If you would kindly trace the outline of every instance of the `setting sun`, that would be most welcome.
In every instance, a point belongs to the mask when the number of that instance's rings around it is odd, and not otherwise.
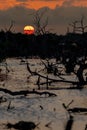
[[[24,27],[24,34],[29,34],[27,35],[34,34],[35,30],[33,26],[30,26],[28,25]]]

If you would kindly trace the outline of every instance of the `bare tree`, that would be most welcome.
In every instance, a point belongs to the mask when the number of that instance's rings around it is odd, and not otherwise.
[[[73,29],[73,33],[76,33],[77,29],[77,25],[78,21],[74,21],[70,24],[69,24],[72,28]]]
[[[73,33],[80,32],[83,34],[86,32],[87,26],[87,25],[84,24],[84,20],[85,18],[82,14],[81,20],[77,21],[77,20],[74,21],[70,24],[69,24],[73,29],[72,33],[73,31]]]
[[[79,30],[83,35],[85,33],[85,29],[87,29],[87,25],[84,24],[84,20],[85,18],[86,17],[82,16],[80,22],[80,26],[76,28],[81,29]]]
[[[34,24],[36,28],[36,34],[39,35],[48,33],[47,29],[48,21],[48,17],[44,18],[44,16],[47,10],[45,10],[41,12],[37,11],[34,16],[33,21]]]
[[[6,32],[11,32],[13,27],[14,27],[15,21],[11,20],[10,24],[8,28],[5,28]]]

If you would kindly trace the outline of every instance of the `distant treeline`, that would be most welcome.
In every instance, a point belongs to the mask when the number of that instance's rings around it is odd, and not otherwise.
[[[14,33],[10,32],[6,31],[8,32],[1,31],[0,34],[0,57],[1,59],[9,57],[16,57],[25,56],[27,57],[38,56],[42,58],[46,58],[46,57],[50,58],[54,57],[58,58],[60,57],[64,54],[65,56],[70,55],[71,55],[71,52],[75,54],[73,55],[76,56],[80,57],[84,55],[87,56],[87,33],[81,34],[69,33],[65,35],[59,35],[50,33],[42,35],[27,35],[19,33]]]

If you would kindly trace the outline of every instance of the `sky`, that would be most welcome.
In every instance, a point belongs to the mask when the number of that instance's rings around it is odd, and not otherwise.
[[[0,30],[8,30],[9,26],[10,28],[11,21],[13,21],[14,25],[12,29],[13,32],[22,32],[23,34],[23,29],[25,25],[30,25],[35,26],[33,21],[36,11],[39,11],[39,13],[44,12],[42,11],[46,10],[43,17],[42,24],[43,24],[47,17],[48,19],[48,24],[47,29],[52,32],[55,33],[60,34],[64,34],[67,32],[67,28],[68,26],[71,32],[72,30],[72,29],[70,25],[73,21],[78,20],[80,20],[83,15],[84,15],[84,24],[86,24],[87,22],[87,0],[0,0]]]

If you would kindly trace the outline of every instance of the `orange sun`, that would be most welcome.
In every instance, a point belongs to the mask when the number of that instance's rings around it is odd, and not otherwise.
[[[24,34],[28,34],[29,35],[34,34],[35,30],[33,26],[30,26],[28,25],[24,27]]]

